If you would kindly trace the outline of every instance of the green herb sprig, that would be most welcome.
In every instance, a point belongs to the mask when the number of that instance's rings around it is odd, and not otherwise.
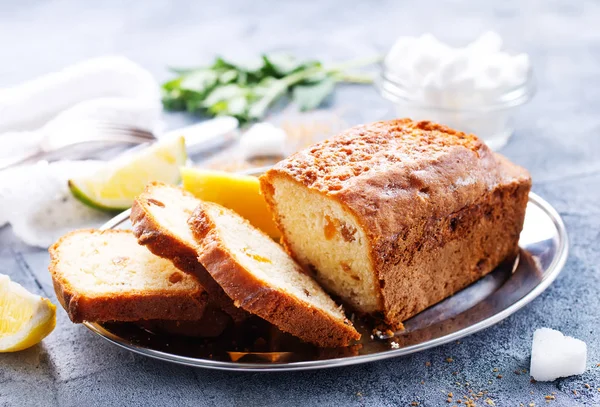
[[[166,110],[194,112],[210,116],[230,115],[239,119],[242,124],[262,119],[273,104],[283,96],[290,95],[293,102],[303,111],[315,109],[333,92],[336,84],[341,82],[365,84],[373,83],[372,75],[361,73],[352,73],[347,70],[363,67],[380,61],[380,57],[354,61],[329,67],[324,66],[320,61],[300,61],[289,55],[276,54],[274,55],[262,55],[258,60],[248,63],[236,63],[218,57],[211,66],[191,69],[170,69],[179,76],[162,84],[163,92],[163,104]]]

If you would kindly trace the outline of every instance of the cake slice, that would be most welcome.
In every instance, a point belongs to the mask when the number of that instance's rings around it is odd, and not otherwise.
[[[322,289],[279,245],[263,232],[255,228],[246,220],[236,213],[217,204],[202,202],[189,220],[190,226],[199,244],[198,258],[215,280],[234,301],[236,305],[272,323],[281,329],[306,341],[322,347],[337,347],[349,345],[353,341],[361,337],[346,318],[342,310]]]
[[[519,235],[522,229],[531,181],[528,172],[493,152],[476,137],[428,122],[417,122],[404,119],[369,124],[352,128],[328,140],[316,144],[281,161],[260,178],[262,192],[282,233],[285,247],[325,288],[362,313],[381,315],[390,327],[400,327],[402,321],[453,294],[490,272],[504,259],[517,255]]]
[[[221,308],[226,312],[236,321],[242,321],[248,316],[246,312],[234,306],[233,302],[221,287],[198,261],[197,244],[187,222],[193,211],[201,203],[193,195],[176,186],[171,186],[157,182],[149,183],[144,192],[136,198],[132,207],[130,218],[134,235],[138,238],[138,243],[145,246],[156,255],[171,260],[175,266],[187,274],[195,276],[208,293],[210,303]]]
[[[154,255],[144,247],[139,245],[136,238],[130,231],[118,230],[77,230],[64,236],[50,248],[51,261],[49,267],[57,297],[73,322],[89,321],[94,322],[151,320],[201,320],[207,304],[206,294],[203,288],[194,277],[180,271],[169,261]]]

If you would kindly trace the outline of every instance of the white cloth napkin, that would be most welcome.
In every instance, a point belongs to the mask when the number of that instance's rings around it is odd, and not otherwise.
[[[59,132],[67,126],[69,122],[80,120],[108,121],[146,129],[158,134],[162,131],[160,89],[158,84],[149,72],[126,58],[117,56],[107,56],[88,60],[10,88],[0,90],[0,157],[6,157],[35,147],[46,132]],[[28,244],[41,247],[47,247],[68,230],[80,227],[94,227],[105,221],[107,216],[95,210],[88,208],[72,197],[67,186],[67,178],[98,168],[99,162],[80,161],[49,163],[44,162],[0,171],[0,226],[10,222],[15,234]]]
[[[28,245],[46,248],[56,241],[59,237],[74,229],[88,227],[99,227],[109,219],[110,215],[85,206],[73,197],[68,188],[67,181],[74,173],[78,175],[93,171],[98,168],[101,162],[95,161],[61,161],[53,163],[41,162],[36,164],[11,168],[0,172],[0,224],[10,223],[15,234]]]

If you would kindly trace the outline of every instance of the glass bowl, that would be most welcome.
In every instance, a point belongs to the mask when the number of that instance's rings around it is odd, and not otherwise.
[[[463,132],[475,134],[485,142],[492,150],[498,150],[506,144],[513,132],[513,116],[517,108],[530,100],[535,92],[534,80],[531,70],[525,82],[514,87],[502,93],[486,97],[477,94],[478,90],[470,93],[470,103],[460,103],[456,97],[452,100],[441,100],[437,103],[426,103],[421,96],[424,89],[410,87],[383,65],[381,73],[375,83],[381,95],[394,104],[394,117],[408,117],[414,120],[425,120],[439,123]],[[481,96],[478,103],[477,96]]]

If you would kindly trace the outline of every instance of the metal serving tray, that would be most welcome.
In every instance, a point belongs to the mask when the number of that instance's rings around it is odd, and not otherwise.
[[[373,327],[366,321],[354,321],[362,337],[360,342],[347,348],[331,349],[320,349],[283,333],[268,323],[257,318],[235,328],[230,328],[218,338],[205,339],[160,335],[145,330],[132,323],[113,323],[109,324],[85,323],[87,328],[116,345],[142,355],[178,364],[215,369],[245,371],[282,371],[315,369],[358,364],[406,355],[453,341],[492,326],[522,308],[543,292],[556,278],[565,264],[568,250],[568,239],[564,225],[558,213],[540,197],[531,192],[520,241],[521,252],[517,259],[502,265],[480,280],[447,299],[424,311],[405,322],[405,330],[389,335],[373,333]],[[125,211],[107,223],[103,229],[130,229],[129,211]]]

